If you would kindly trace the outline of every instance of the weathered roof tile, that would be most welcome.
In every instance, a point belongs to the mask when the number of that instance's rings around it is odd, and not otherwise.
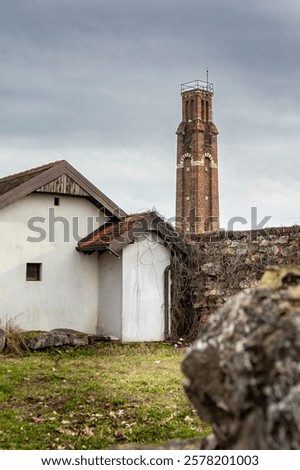
[[[86,248],[101,249],[109,246],[112,242],[128,232],[135,227],[139,232],[142,227],[146,232],[147,228],[147,218],[152,213],[148,212],[143,212],[145,213],[133,214],[128,216],[124,218],[120,221],[112,223],[108,222],[97,230],[91,234],[86,238],[79,242],[78,246],[83,249]]]

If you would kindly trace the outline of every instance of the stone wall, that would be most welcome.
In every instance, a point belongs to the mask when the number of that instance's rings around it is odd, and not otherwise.
[[[232,295],[243,289],[256,286],[267,266],[274,265],[300,265],[300,226],[271,228],[252,231],[218,232],[206,234],[190,240],[191,252],[189,256],[183,260],[177,257],[173,258],[173,313],[174,325],[173,332],[174,336],[192,336],[198,330],[199,324],[206,323],[210,314],[222,305]]]

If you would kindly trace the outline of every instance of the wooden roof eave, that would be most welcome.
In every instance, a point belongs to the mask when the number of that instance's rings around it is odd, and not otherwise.
[[[85,254],[89,254],[90,255],[96,252],[104,252],[108,249],[105,247],[97,247],[91,246],[83,247],[77,246],[76,249],[76,251],[81,252]]]
[[[120,258],[121,254],[116,252],[108,245],[106,246],[98,246],[80,247],[76,247],[76,251],[91,255],[92,254],[97,251],[100,255],[106,252],[108,252],[112,254],[118,258]]]

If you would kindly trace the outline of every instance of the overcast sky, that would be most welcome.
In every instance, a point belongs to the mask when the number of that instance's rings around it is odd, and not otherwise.
[[[0,55],[1,61],[0,84],[1,101],[0,110],[0,172],[2,176],[61,159],[67,160],[127,212],[135,212],[155,207],[164,217],[174,217],[175,196],[176,129],[181,119],[180,83],[196,79],[206,80],[206,69],[209,68],[209,80],[215,84],[214,107],[214,120],[219,130],[219,170],[221,225],[225,228],[231,216],[239,216],[250,220],[251,207],[258,207],[258,221],[266,215],[273,216],[268,226],[300,224],[300,169],[300,0],[97,0],[0,0]]]

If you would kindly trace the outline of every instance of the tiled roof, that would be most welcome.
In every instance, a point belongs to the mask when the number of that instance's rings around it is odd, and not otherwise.
[[[154,211],[145,212],[129,215],[116,222],[108,222],[82,240],[78,242],[77,250],[86,253],[92,253],[95,251],[103,252],[107,250],[118,256],[124,247],[133,242],[141,235],[151,231],[155,233],[166,243],[175,247],[181,251],[186,253],[189,248],[185,241],[179,235],[171,225]]]
[[[24,183],[37,176],[56,165],[62,161],[57,161],[38,167],[34,168],[15,174],[0,178],[0,196],[8,192]]]
[[[135,229],[140,232],[142,228],[143,232],[147,231],[148,225],[147,221],[152,212],[143,212],[145,213],[133,214],[128,216],[124,218],[120,221],[112,223],[109,222],[104,225],[94,232],[77,244],[80,249],[96,249],[106,248],[115,240],[129,232],[130,230]]]

